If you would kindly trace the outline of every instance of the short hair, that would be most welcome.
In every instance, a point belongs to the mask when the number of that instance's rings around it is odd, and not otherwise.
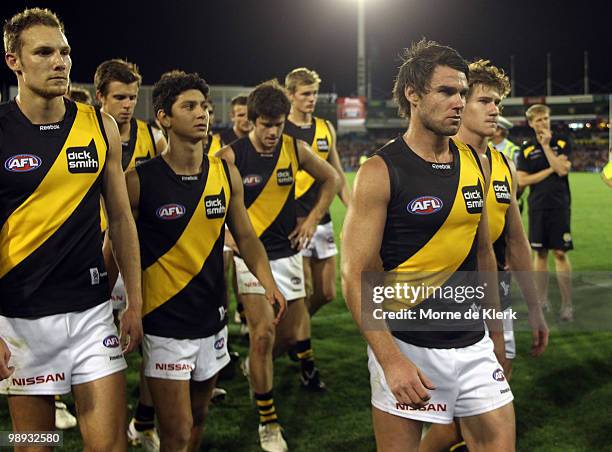
[[[155,113],[162,110],[171,117],[172,106],[180,94],[188,90],[194,89],[199,90],[208,100],[209,87],[205,80],[200,77],[198,73],[188,73],[178,70],[175,70],[163,73],[159,81],[155,83],[152,94]]]
[[[67,96],[73,101],[91,105],[92,103],[92,97],[90,93],[86,88],[72,85],[71,84]]]
[[[245,95],[238,95],[231,99],[231,106],[233,107],[236,105],[240,105],[245,106],[247,105],[248,97]]]
[[[547,105],[541,104],[534,104],[527,109],[525,114],[528,121],[532,121],[535,116],[539,114],[545,113],[546,114],[550,114],[550,109]]]
[[[292,70],[286,75],[285,80],[285,87],[290,93],[294,93],[299,85],[304,85],[321,84],[321,78],[317,72],[304,67],[300,67]]]
[[[137,65],[122,59],[112,59],[102,62],[97,68],[94,77],[94,86],[95,90],[100,92],[104,96],[106,96],[108,92],[108,87],[111,82],[116,81],[126,84],[137,82],[139,87],[140,86],[142,79]]]
[[[503,70],[491,64],[489,60],[480,59],[469,64],[469,83],[470,95],[474,86],[481,85],[495,89],[503,99],[505,97],[510,93],[510,83],[509,79]]]
[[[275,118],[281,116],[285,117],[290,113],[291,105],[284,88],[280,85],[276,79],[260,83],[249,95],[247,99],[247,109],[248,119],[255,122],[258,117],[262,117]]]
[[[21,38],[22,32],[33,26],[41,25],[50,27],[57,28],[64,34],[64,27],[57,15],[48,9],[36,8],[30,8],[16,14],[9,20],[5,22],[3,29],[4,48],[6,53],[15,53],[19,54],[23,45]]]
[[[413,43],[409,49],[405,49],[402,59],[402,64],[396,77],[393,89],[393,96],[398,105],[398,112],[401,117],[410,117],[410,104],[404,93],[406,86],[412,86],[418,95],[423,95],[428,93],[432,76],[437,66],[446,66],[464,73],[469,79],[469,71],[467,63],[456,50],[450,47],[441,45],[434,41],[429,41],[424,38],[417,43]]]

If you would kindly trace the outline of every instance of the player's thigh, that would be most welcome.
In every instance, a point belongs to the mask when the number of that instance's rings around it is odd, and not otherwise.
[[[375,434],[377,448],[378,452],[418,452],[422,428],[422,423],[414,420],[393,415],[373,407],[372,408],[373,427]]]
[[[217,379],[218,374],[216,374],[211,378],[204,381],[198,381],[190,380],[190,387],[191,407],[194,426],[200,426],[203,424],[208,412],[208,407]]]
[[[313,295],[315,289],[314,288],[312,265],[313,257],[303,256],[303,263],[304,281],[305,289],[307,297],[309,297]]]
[[[475,452],[495,450],[497,452],[507,452],[515,450],[515,437],[516,433],[515,424],[515,415],[512,402],[491,411],[482,414],[460,418],[461,431],[465,440],[469,450]]]
[[[151,377],[146,377],[154,403],[156,413],[162,434],[174,433],[181,429],[190,430],[193,422],[192,415],[190,389],[190,380],[186,379],[177,380]]]
[[[316,295],[327,300],[334,300],[336,293],[336,256],[332,256],[322,260],[314,259],[312,263],[312,269],[314,290]]]
[[[54,396],[46,395],[21,395],[17,396],[8,396],[8,404],[14,431],[51,431],[55,429],[55,424],[54,419],[55,411]]]
[[[288,301],[285,317],[284,316],[277,326],[276,330],[277,342],[283,342],[291,343],[295,342],[300,331],[303,327],[304,323],[310,321],[310,316],[304,298]]]
[[[125,375],[122,370],[99,379],[80,384],[73,385],[72,390],[77,410],[80,428],[85,446],[96,450],[124,450],[127,446],[125,439],[126,418],[127,414],[126,385]]]
[[[271,325],[275,317],[274,307],[266,300],[265,296],[258,294],[242,294],[242,301],[249,328],[255,329]]]

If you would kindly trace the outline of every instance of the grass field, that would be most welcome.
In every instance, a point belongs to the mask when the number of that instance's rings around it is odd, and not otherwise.
[[[513,389],[517,416],[518,449],[522,451],[595,451],[612,450],[611,439],[612,417],[608,409],[612,402],[612,332],[581,332],[574,328],[559,328],[555,313],[548,315],[552,332],[549,350],[539,360],[529,357],[530,334],[523,332],[517,335],[518,356],[514,363]],[[345,306],[338,281],[338,294],[335,301],[320,312],[313,320],[313,342],[317,361],[329,390],[326,394],[314,394],[303,391],[298,384],[298,367],[286,358],[279,359],[275,366],[275,398],[280,419],[291,450],[300,451],[371,451],[375,449],[370,416],[369,384],[364,343]],[[572,222],[575,250],[570,255],[576,272],[612,271],[612,192],[593,174],[571,174],[573,203]],[[257,440],[257,418],[253,404],[249,399],[247,381],[238,374],[234,380],[221,383],[228,391],[228,398],[221,404],[211,408],[202,450],[219,451],[259,451]],[[78,431],[66,432],[64,450],[82,450]],[[131,356],[128,377],[129,390],[132,394],[137,381],[137,356]],[[332,210],[337,234],[343,223],[345,208],[336,200]],[[0,399],[0,430],[10,430],[10,421],[5,399]],[[233,346],[244,358],[248,346],[238,338],[236,325],[232,324]],[[612,293],[608,291],[599,292],[600,299],[588,300],[595,305],[612,304]],[[581,307],[577,304],[576,316],[580,319]],[[551,297],[556,295],[551,285]]]

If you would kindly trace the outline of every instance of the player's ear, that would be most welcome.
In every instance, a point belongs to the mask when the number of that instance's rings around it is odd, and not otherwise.
[[[17,55],[17,54],[9,52],[8,51],[5,55],[5,61],[10,70],[16,73],[17,74],[21,74],[21,65],[20,60]]]
[[[409,103],[416,106],[420,100],[420,96],[416,91],[414,87],[409,85],[406,85],[404,89],[404,94]]]
[[[169,129],[170,127],[170,121],[169,117],[166,112],[162,109],[159,109],[156,115],[157,119],[161,125],[164,129]]]

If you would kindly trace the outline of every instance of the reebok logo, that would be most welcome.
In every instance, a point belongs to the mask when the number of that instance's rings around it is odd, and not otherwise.
[[[289,186],[293,185],[294,181],[291,165],[286,169],[281,169],[277,170],[277,184],[280,186]]]
[[[492,186],[497,202],[506,204],[510,204],[511,200],[511,193],[509,184],[506,178],[504,181],[493,181]]]
[[[99,163],[97,150],[93,138],[87,147],[73,147],[66,150],[68,168],[69,172],[74,174],[87,173],[97,173],[99,168]]]
[[[209,219],[217,219],[225,217],[226,209],[226,203],[224,191],[222,188],[219,195],[215,195],[205,196],[204,201],[206,216]]]
[[[479,181],[476,185],[472,186],[468,186],[462,187],[462,193],[465,203],[467,212],[471,214],[478,214],[482,213],[484,202],[483,191]]]
[[[40,131],[57,130],[61,129],[59,124],[49,124],[47,125],[40,125],[39,128]]]

